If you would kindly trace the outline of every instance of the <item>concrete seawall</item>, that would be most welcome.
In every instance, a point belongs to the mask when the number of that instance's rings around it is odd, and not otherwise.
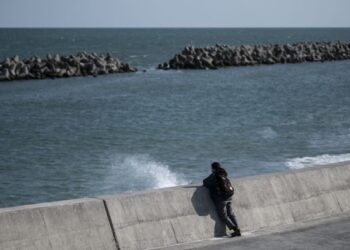
[[[24,249],[26,250],[67,249],[116,249],[115,240],[113,236],[107,216],[103,201],[96,199],[80,199],[78,200],[73,200],[33,205],[4,209],[0,209],[0,250]]]
[[[160,247],[208,239],[225,234],[225,227],[217,217],[215,209],[205,188],[196,186],[184,186],[122,195],[101,197],[94,199],[84,199],[58,202],[10,208],[0,209],[0,249],[140,249]],[[350,161],[344,163],[274,174],[241,178],[232,180],[236,190],[234,198],[234,208],[241,227],[243,231],[251,231],[278,225],[292,224],[296,222],[339,215],[350,211]]]

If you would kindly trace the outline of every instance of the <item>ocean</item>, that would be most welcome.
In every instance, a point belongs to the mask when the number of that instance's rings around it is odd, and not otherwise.
[[[167,71],[155,70],[158,64],[167,61],[186,46],[205,46],[219,44],[245,44],[288,43],[308,41],[350,41],[350,29],[0,29],[0,60],[16,55],[25,58],[33,55],[44,56],[49,53],[66,55],[75,54],[80,51],[103,53],[109,52],[139,69],[138,73],[116,74],[95,77],[21,81],[0,83],[0,207],[4,207],[66,199],[95,196],[189,184],[198,184],[209,174],[211,161],[220,161],[232,177],[255,175],[350,160],[350,61],[256,66],[228,68],[210,71],[191,70],[181,71]]]

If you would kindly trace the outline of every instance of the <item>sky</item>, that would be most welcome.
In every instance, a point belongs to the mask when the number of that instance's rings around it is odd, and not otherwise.
[[[350,0],[0,0],[0,27],[350,27]]]

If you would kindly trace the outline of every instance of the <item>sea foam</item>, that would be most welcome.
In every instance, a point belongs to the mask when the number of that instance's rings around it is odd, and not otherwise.
[[[278,137],[278,133],[272,128],[270,127],[266,127],[261,129],[258,131],[258,133],[262,138],[267,139],[273,139],[277,137]]]
[[[175,173],[171,171],[169,166],[161,162],[156,161],[147,155],[131,155],[129,156],[125,156],[121,162],[122,170],[130,173],[130,177],[134,178],[137,181],[143,182],[147,184],[150,188],[160,188],[176,186],[188,184],[182,177]]]
[[[311,167],[320,165],[324,165],[341,162],[348,161],[350,161],[350,153],[346,153],[348,154],[344,154],[332,155],[326,154],[313,157],[307,157],[293,158],[288,160],[285,164],[288,168],[293,169],[301,169],[307,167]]]

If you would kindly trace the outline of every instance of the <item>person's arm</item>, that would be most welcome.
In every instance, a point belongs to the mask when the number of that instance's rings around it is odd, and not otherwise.
[[[203,186],[208,188],[208,178],[210,177],[208,177],[204,179],[203,182]]]
[[[203,186],[207,188],[211,188],[213,185],[212,175],[209,176],[203,180]]]

